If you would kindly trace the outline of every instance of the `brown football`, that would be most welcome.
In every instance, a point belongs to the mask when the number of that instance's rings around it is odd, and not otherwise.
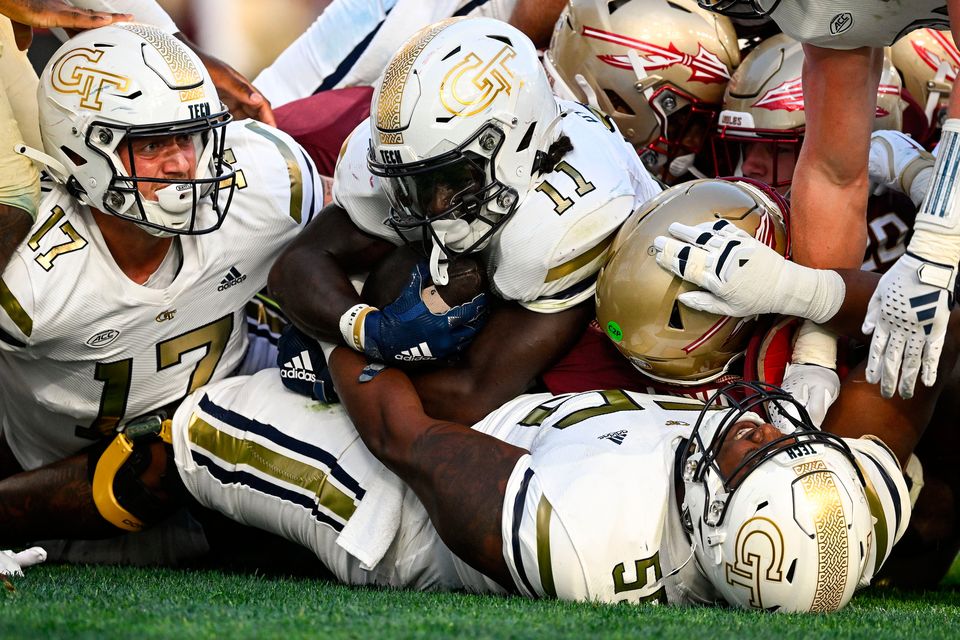
[[[448,271],[449,282],[445,285],[433,286],[428,275],[422,294],[425,303],[434,313],[441,313],[452,307],[471,301],[474,297],[487,290],[488,284],[485,270],[474,256],[460,256],[450,264]],[[361,297],[366,303],[381,309],[393,302],[408,283],[414,267],[423,257],[415,248],[409,245],[397,247],[371,271],[362,288]]]

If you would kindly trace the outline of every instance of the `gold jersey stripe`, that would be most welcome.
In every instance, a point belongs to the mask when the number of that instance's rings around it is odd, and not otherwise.
[[[593,247],[582,254],[568,261],[548,270],[545,280],[545,282],[552,282],[573,273],[601,256],[609,249],[617,230],[615,230]]]
[[[552,562],[550,544],[550,525],[553,509],[546,496],[542,495],[537,510],[536,524],[537,536],[537,554],[539,574],[542,588],[548,596],[556,598],[556,591],[552,568]]]
[[[353,499],[339,488],[328,481],[328,473],[313,466],[271,450],[258,443],[236,438],[219,430],[194,413],[189,424],[189,435],[191,442],[206,450],[221,460],[232,465],[246,465],[280,481],[298,486],[309,491],[318,497],[318,503],[345,521],[351,517],[357,508]]]
[[[303,178],[298,160],[292,149],[281,139],[254,121],[250,121],[245,125],[248,129],[272,142],[277,148],[286,162],[290,179],[290,197],[289,216],[300,225],[302,218],[303,184]]]
[[[25,336],[29,337],[32,332],[33,324],[32,319],[19,302],[8,287],[2,277],[0,277],[0,306],[7,314],[17,327]]]

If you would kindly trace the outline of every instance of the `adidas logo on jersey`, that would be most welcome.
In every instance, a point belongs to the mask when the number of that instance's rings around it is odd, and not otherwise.
[[[280,370],[281,377],[286,378],[303,380],[311,383],[317,381],[313,368],[311,359],[307,350],[303,350],[299,355],[286,362]]]
[[[235,266],[232,266],[223,279],[218,287],[218,291],[222,291],[241,283],[246,280],[247,276],[240,273]]]
[[[396,360],[405,361],[409,362],[416,361],[435,360],[435,358],[426,342],[421,342],[420,344],[409,349],[403,350],[393,358]]]
[[[606,439],[610,440],[618,445],[622,444],[628,433],[626,430],[619,430],[619,431],[608,433],[598,437],[598,439]]]

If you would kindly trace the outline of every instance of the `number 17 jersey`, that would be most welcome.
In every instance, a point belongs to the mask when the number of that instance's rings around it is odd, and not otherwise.
[[[57,185],[43,196],[37,221],[0,280],[0,429],[20,465],[27,470],[58,460],[113,432],[118,424],[177,402],[202,384],[229,376],[242,364],[248,344],[244,304],[265,286],[268,270],[276,255],[309,219],[322,200],[318,177],[304,151],[284,133],[250,120],[228,125],[225,156],[236,170],[237,188],[222,226],[212,233],[177,238],[183,257],[176,275],[167,286],[150,287],[134,283],[118,268],[89,209]],[[203,200],[197,213],[201,225],[209,223],[213,214],[211,202]]]

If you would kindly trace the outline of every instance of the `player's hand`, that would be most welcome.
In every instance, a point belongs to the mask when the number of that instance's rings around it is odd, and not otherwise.
[[[915,206],[919,207],[933,173],[934,157],[918,143],[908,136],[898,131],[882,130],[873,133],[871,137],[868,167],[870,183],[905,194],[913,199]]]
[[[32,547],[18,553],[15,553],[9,550],[0,550],[0,579],[8,589],[13,589],[8,579],[10,577],[23,577],[23,569],[44,562],[47,558],[47,553],[42,547]]]
[[[61,0],[0,0],[0,13],[11,19],[17,46],[21,51],[28,48],[32,40],[32,27],[45,28],[59,28],[82,30],[105,26],[117,21],[130,21],[134,19],[132,14],[97,11],[72,7]]]
[[[937,368],[953,303],[953,292],[956,275],[956,268],[924,260],[908,252],[902,256],[881,279],[871,298],[862,328],[865,334],[873,334],[866,369],[866,380],[871,383],[880,382],[882,397],[891,398],[897,389],[904,400],[912,397],[918,372],[924,385],[932,387],[937,377]]]
[[[814,425],[820,428],[830,407],[838,397],[840,389],[840,381],[836,372],[830,368],[811,364],[798,364],[792,363],[787,365],[782,383],[781,388],[788,392],[801,404],[805,407]]]
[[[372,358],[385,362],[412,362],[442,359],[462,350],[469,344],[486,321],[488,307],[486,293],[481,293],[468,302],[451,308],[443,313],[435,314],[428,309],[421,295],[429,269],[427,261],[421,261],[414,267],[409,282],[396,300],[381,310],[374,310],[367,314],[363,320],[365,333],[364,352]]]
[[[288,389],[301,395],[329,404],[339,402],[339,398],[335,392],[326,359],[318,341],[307,335],[291,324],[284,329],[278,342],[277,364],[283,385]]]
[[[714,314],[742,317],[771,313],[800,316],[822,323],[835,314],[842,302],[844,287],[842,280],[835,272],[810,269],[788,261],[774,250],[727,221],[721,220],[692,226],[674,223],[668,228],[672,238],[660,236],[655,239],[658,265],[705,290],[681,293],[678,297],[679,301],[692,308]]]
[[[178,33],[177,37],[190,47],[198,56],[206,67],[217,90],[220,98],[236,119],[253,118],[271,126],[276,126],[276,121],[269,101],[242,75],[226,63],[215,57],[206,53],[184,36]]]

